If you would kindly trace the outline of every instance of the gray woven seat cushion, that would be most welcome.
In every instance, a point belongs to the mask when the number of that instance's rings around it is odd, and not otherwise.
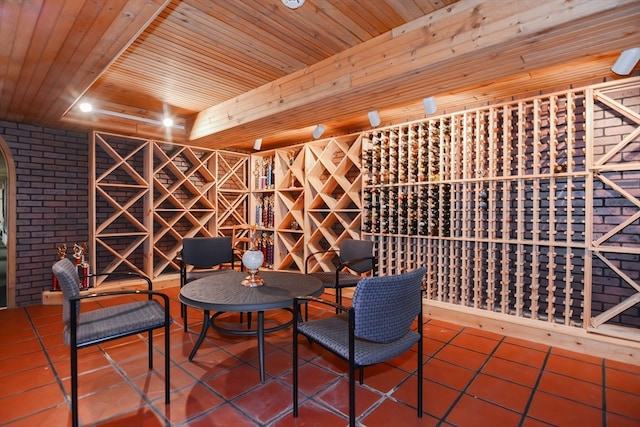
[[[154,300],[145,300],[89,311],[83,312],[77,327],[77,342],[79,346],[86,343],[117,337],[122,334],[134,333],[164,326],[165,318],[165,311],[161,304]],[[66,345],[70,345],[70,333],[69,328],[65,327],[63,336]]]
[[[346,314],[338,316],[334,316],[327,318],[306,322],[298,323],[299,332],[313,339],[347,360],[349,356],[349,343],[348,318]],[[420,335],[415,331],[409,330],[406,334],[394,341],[386,343],[378,343],[356,338],[355,343],[355,361],[356,365],[365,366],[382,362],[402,354],[414,345],[420,339]]]
[[[324,286],[324,287],[335,288],[336,275],[335,271],[333,272],[319,272],[311,273],[310,275],[322,281]],[[345,272],[339,272],[339,283],[340,287],[352,287],[357,285],[361,278],[361,277]]]

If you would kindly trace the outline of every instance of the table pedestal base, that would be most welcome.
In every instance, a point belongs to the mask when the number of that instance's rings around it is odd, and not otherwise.
[[[210,316],[210,311],[204,309],[204,314],[203,325],[199,336],[187,360],[192,361],[197,351],[204,340],[209,326],[217,331],[221,333],[232,335],[247,336],[256,335],[258,339],[259,367],[260,367],[260,380],[262,384],[265,380],[264,357],[264,334],[275,332],[287,328],[292,325],[293,319],[293,313],[291,308],[284,308],[282,309],[292,313],[292,320],[280,325],[265,329],[264,326],[264,311],[258,311],[258,324],[255,330],[250,329],[246,330],[224,328],[216,324],[216,319],[226,312],[217,312]]]

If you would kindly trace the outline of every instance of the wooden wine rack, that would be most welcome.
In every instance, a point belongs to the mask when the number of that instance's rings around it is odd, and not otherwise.
[[[305,169],[306,173],[305,198],[305,215],[306,219],[305,234],[306,255],[332,248],[337,249],[344,238],[360,239],[361,232],[362,203],[361,199],[362,185],[361,158],[362,154],[362,135],[354,135],[340,138],[334,138],[306,145]],[[309,272],[335,270],[334,260],[330,254],[313,255],[309,261]]]
[[[337,247],[345,237],[360,238],[361,195],[361,136],[337,137],[282,149],[265,151],[251,155],[252,176],[250,210],[250,221],[256,224],[264,245],[273,242],[273,260],[267,260],[265,265],[271,268],[304,271],[306,257],[311,253],[331,247]],[[310,261],[311,271],[333,269],[330,258],[321,257]]]
[[[637,272],[623,255],[610,262],[608,255],[623,254],[639,260],[640,176],[640,127],[639,84],[637,79],[626,85],[612,84],[587,90],[568,91],[371,131],[364,135],[363,167],[365,174],[363,232],[376,242],[379,275],[395,274],[423,265],[427,266],[426,295],[431,302],[575,327],[604,329],[599,325],[613,317],[620,325],[622,313],[640,303],[640,286]],[[598,268],[609,268],[630,286],[620,302],[592,318],[592,253],[600,262]],[[619,225],[592,236],[599,223],[607,223],[604,213],[594,217],[600,204],[603,212],[618,213],[622,217],[608,220]],[[620,117],[619,132],[608,138],[605,130],[608,115]],[[594,180],[619,198],[617,202],[607,202]],[[623,334],[638,338],[637,330]],[[594,115],[601,117],[601,124],[594,124]],[[631,214],[625,214],[616,204],[624,206]],[[609,244],[615,235],[621,243]],[[620,326],[609,328],[621,335]],[[605,93],[615,93],[618,99],[612,99]]]
[[[238,223],[246,223],[248,154],[208,150],[168,143],[95,132],[91,146],[91,222],[90,226],[91,240],[90,252],[92,271],[100,273],[127,270],[137,271],[154,278],[166,273],[176,273],[179,269],[176,258],[181,248],[183,237],[223,235],[226,229]]]

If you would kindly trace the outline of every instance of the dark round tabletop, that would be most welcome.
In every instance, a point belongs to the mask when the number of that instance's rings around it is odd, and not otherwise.
[[[235,311],[239,312],[252,311],[261,311],[289,307],[293,306],[293,298],[300,296],[320,296],[324,290],[322,283],[319,279],[301,273],[282,271],[262,271],[258,274],[264,281],[264,285],[255,287],[242,286],[240,282],[249,274],[245,272],[241,272],[230,270],[224,270],[188,283],[181,289],[179,298],[182,303],[195,308],[213,311]]]

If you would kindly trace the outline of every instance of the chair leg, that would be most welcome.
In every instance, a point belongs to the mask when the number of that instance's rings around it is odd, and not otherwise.
[[[185,308],[182,318],[183,316],[183,326],[184,332],[187,332],[188,328],[187,311],[188,310],[185,304],[184,308]]]
[[[148,342],[148,348],[149,366],[149,370],[153,370],[153,331],[149,329],[148,333],[149,337]]]
[[[423,407],[423,347],[422,336],[418,343],[417,360],[418,358],[417,374],[418,378],[417,379],[418,386],[417,387],[417,395],[418,401],[417,408],[418,414],[416,415],[420,418],[422,417]]]
[[[294,418],[298,416],[298,351],[298,341],[297,320],[299,319],[294,319],[293,332],[293,347],[292,351],[293,363],[293,379],[292,377],[293,385],[293,416]],[[296,306],[294,309],[296,312],[295,308],[299,308]]]
[[[78,376],[77,349],[74,342],[70,342],[71,353],[70,357],[71,369],[71,399],[72,421],[72,427],[79,427],[78,400]]]
[[[355,427],[356,423],[355,422],[356,417],[355,398],[355,366],[351,360],[349,363],[349,427]]]
[[[170,323],[167,321],[165,324],[165,403],[168,404],[170,403]]]

